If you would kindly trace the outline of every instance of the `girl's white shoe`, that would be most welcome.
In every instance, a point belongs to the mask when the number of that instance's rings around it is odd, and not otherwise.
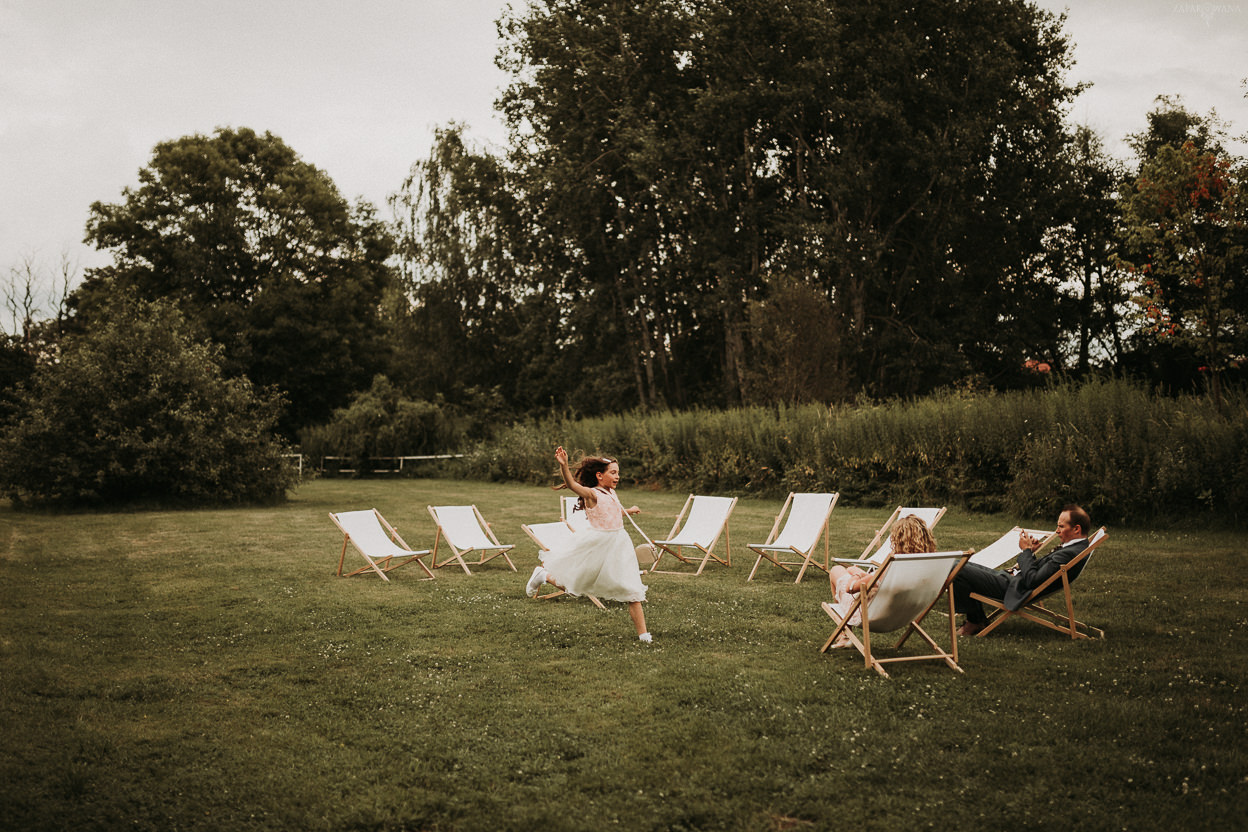
[[[546,582],[547,574],[546,569],[540,565],[535,568],[526,585],[526,595],[533,598],[537,594],[542,584]]]
[[[638,637],[641,642],[648,644],[652,643],[652,638],[651,633],[647,632],[639,635]]]

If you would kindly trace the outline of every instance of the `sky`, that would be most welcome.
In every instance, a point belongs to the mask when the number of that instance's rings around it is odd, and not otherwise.
[[[492,106],[508,77],[493,65],[499,43],[495,24],[508,0],[0,0],[0,284],[26,261],[49,280],[65,254],[78,269],[105,264],[107,257],[81,243],[91,202],[119,203],[158,143],[224,126],[270,131],[332,178],[346,198],[366,198],[388,219],[387,197],[399,187],[413,163],[429,152],[434,128],[455,120],[467,125],[470,139],[502,146],[506,133]],[[1242,79],[1248,76],[1248,0],[1079,0],[1071,3],[1040,0],[1040,7],[1068,14],[1065,30],[1075,45],[1075,65],[1067,80],[1092,83],[1071,109],[1071,121],[1095,128],[1112,154],[1126,158],[1125,135],[1143,130],[1157,95],[1180,95],[1188,109],[1204,114],[1215,108],[1234,136],[1248,134],[1248,101]],[[1232,142],[1234,152],[1248,155],[1248,144]]]

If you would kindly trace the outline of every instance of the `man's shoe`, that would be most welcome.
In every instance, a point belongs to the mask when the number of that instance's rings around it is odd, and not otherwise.
[[[957,630],[957,635],[967,637],[975,635],[985,628],[985,624],[976,623],[967,621]]]

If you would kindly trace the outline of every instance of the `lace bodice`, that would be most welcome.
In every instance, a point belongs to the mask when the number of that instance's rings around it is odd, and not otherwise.
[[[608,531],[619,530],[623,528],[623,508],[613,489],[596,488],[597,503],[593,506],[585,505],[585,511],[591,526],[596,529]]]

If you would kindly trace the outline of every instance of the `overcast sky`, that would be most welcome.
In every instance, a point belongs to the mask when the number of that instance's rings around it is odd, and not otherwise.
[[[118,202],[158,142],[228,126],[270,131],[332,177],[346,198],[365,197],[389,217],[385,204],[414,161],[428,152],[434,126],[453,120],[468,123],[470,138],[502,144],[506,134],[491,107],[506,78],[493,64],[498,42],[494,22],[508,3],[501,0],[0,0],[0,279],[28,256],[50,272],[64,250],[83,268],[105,260],[80,242],[91,202]],[[1078,0],[1069,11],[1067,30],[1076,45],[1072,79],[1094,84],[1076,103],[1070,117],[1097,129],[1112,152],[1125,156],[1124,135],[1144,129],[1145,115],[1159,94],[1180,94],[1188,108],[1203,113],[1215,107],[1235,136],[1248,132],[1248,103],[1240,80],[1248,76],[1248,1]],[[1067,3],[1042,0],[1040,6],[1061,12]]]

